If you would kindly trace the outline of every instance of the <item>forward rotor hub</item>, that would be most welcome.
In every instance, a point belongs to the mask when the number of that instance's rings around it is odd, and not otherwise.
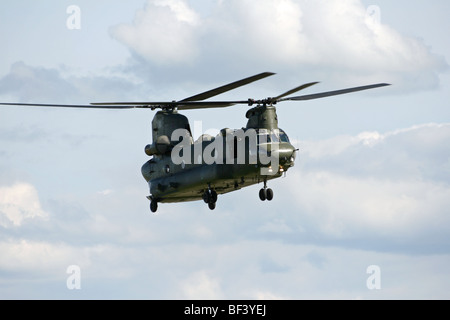
[[[277,104],[278,100],[279,99],[268,97],[270,98],[260,100],[250,99],[248,99],[248,106],[259,105],[265,106],[269,105],[273,105]]]

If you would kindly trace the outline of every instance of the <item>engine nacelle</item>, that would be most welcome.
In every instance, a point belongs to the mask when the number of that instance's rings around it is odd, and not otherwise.
[[[168,137],[164,135],[165,136],[159,136],[156,141],[156,143],[154,143],[145,147],[145,153],[149,156],[159,155],[163,155],[170,151],[171,144],[169,139]]]

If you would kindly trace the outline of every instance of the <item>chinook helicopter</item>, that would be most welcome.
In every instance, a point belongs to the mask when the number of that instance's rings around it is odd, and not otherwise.
[[[150,194],[147,198],[150,202],[150,209],[153,213],[157,212],[159,203],[173,203],[203,200],[211,210],[215,210],[218,196],[256,184],[263,183],[263,187],[259,191],[259,198],[263,201],[271,201],[274,196],[273,190],[268,187],[268,181],[278,178],[287,172],[294,164],[298,150],[291,143],[286,133],[278,127],[278,120],[275,104],[286,101],[305,101],[388,86],[390,84],[382,83],[340,90],[299,96],[290,95],[319,83],[313,82],[302,85],[277,96],[259,100],[252,99],[233,101],[204,101],[215,96],[273,75],[271,72],[264,72],[179,101],[163,102],[127,102],[93,103],[85,105],[35,104],[13,103],[0,103],[0,105],[80,108],[125,109],[143,108],[154,110],[159,109],[152,121],[153,142],[145,147],[145,153],[152,158],[142,166],[141,172],[149,187]],[[234,130],[225,128],[215,137],[204,134],[194,142],[188,118],[177,111],[186,110],[230,107],[239,104],[245,104],[252,108],[245,113],[248,120],[246,127]]]

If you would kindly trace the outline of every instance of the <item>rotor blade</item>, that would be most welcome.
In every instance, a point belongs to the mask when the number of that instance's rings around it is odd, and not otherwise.
[[[180,110],[189,110],[202,109],[219,108],[223,108],[232,106],[238,103],[231,102],[227,102],[217,101],[218,102],[212,101],[208,101],[204,102],[200,101],[201,102],[195,102],[184,104],[185,103],[179,104],[177,104],[177,109]]]
[[[126,105],[74,105],[52,104],[42,104],[20,103],[0,103],[0,105],[9,106],[25,106],[46,107],[50,107],[71,108],[77,108],[96,109],[132,109],[136,106]]]
[[[92,103],[91,105],[98,107],[108,108],[108,107],[112,109],[117,108],[131,109],[134,108],[147,108],[152,109],[168,107],[171,108],[176,108],[180,110],[189,110],[207,108],[217,108],[228,107],[234,105],[234,103],[227,102],[201,101],[188,101],[186,102],[120,102]]]
[[[200,101],[202,101],[220,94],[237,88],[243,86],[270,76],[275,75],[275,73],[265,72],[260,74],[240,80],[211,90],[191,97],[185,99],[179,102]]]
[[[189,110],[207,108],[219,108],[231,106],[238,103],[230,102],[202,102],[202,101],[225,92],[229,91],[273,75],[276,73],[266,72],[260,74],[237,81],[215,89],[190,97],[180,101],[164,102],[116,102],[96,103],[92,103],[93,106],[99,106],[97,107],[106,106],[104,107],[113,106],[124,107],[131,106],[128,108],[148,108],[175,107],[181,110]],[[246,101],[239,103],[248,103]]]
[[[191,101],[169,102],[122,102],[100,103],[94,103],[93,106],[115,106],[125,108],[145,108],[159,108],[167,106],[168,107],[178,108],[180,110],[188,110],[210,108],[218,108],[227,107],[239,104],[245,104],[249,105],[287,101],[296,101],[317,99],[332,96],[382,87],[391,85],[384,83],[364,86],[341,90],[327,92],[315,94],[284,98],[280,98],[319,83],[317,82],[312,82],[293,89],[276,98],[272,98],[265,100],[254,100],[250,99],[246,100],[230,101]]]
[[[150,108],[154,107],[171,106],[176,106],[176,102],[102,102],[100,103],[93,103],[89,104],[93,107],[104,108],[124,108],[124,109],[128,108],[132,109],[133,108]]]
[[[280,99],[285,97],[294,93],[305,89],[311,86],[318,84],[320,82],[311,82],[298,87],[284,93],[285,94],[279,95],[280,96],[273,98],[276,100],[280,100]]]
[[[0,103],[0,105],[9,106],[18,106],[41,107],[69,108],[101,109],[147,109],[167,107],[175,107],[181,110],[189,110],[207,108],[217,108],[228,107],[233,105],[233,103],[225,102],[186,102],[181,104],[170,102],[148,102],[142,103],[138,102],[128,103],[129,102],[121,103],[114,103],[93,103],[89,105],[74,105],[52,104],[42,104],[20,103]]]
[[[291,97],[278,100],[280,101],[297,101],[310,100],[322,98],[332,96],[340,95],[354,92],[372,89],[387,86],[391,85],[390,84],[384,83],[379,83],[381,84],[377,84],[371,85],[358,87],[346,89],[327,92],[326,92],[315,94],[301,96]]]

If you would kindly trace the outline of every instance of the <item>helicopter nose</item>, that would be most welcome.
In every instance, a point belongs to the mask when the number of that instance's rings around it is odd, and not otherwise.
[[[293,166],[295,161],[296,155],[296,150],[291,144],[287,143],[282,143],[277,151],[280,165],[285,166],[289,166],[289,167]]]

